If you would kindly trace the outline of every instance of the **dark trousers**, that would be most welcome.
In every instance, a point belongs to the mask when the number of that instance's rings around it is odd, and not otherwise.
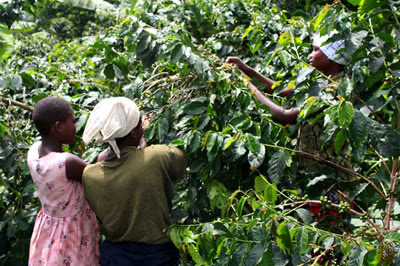
[[[136,265],[145,266],[178,265],[179,261],[179,252],[172,242],[169,242],[161,244],[148,244],[132,242],[113,242],[106,240],[102,244],[99,263],[103,266],[132,266]]]

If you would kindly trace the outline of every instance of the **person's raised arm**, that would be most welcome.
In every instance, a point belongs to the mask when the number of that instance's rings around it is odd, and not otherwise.
[[[87,166],[87,162],[84,161],[77,156],[68,153],[66,159],[66,166],[65,164],[66,170],[66,175],[68,179],[80,182],[81,184],[82,180],[82,176],[84,168]]]
[[[260,82],[264,84],[265,84],[267,93],[273,93],[272,86],[274,83],[274,81],[270,79],[259,73],[255,70],[242,61],[239,57],[227,57],[226,62],[227,63],[233,64],[237,66],[242,72],[251,78],[255,78]]]
[[[270,94],[274,93],[273,92],[272,86],[276,82],[272,80],[259,73],[255,70],[243,62],[242,61],[239,57],[227,57],[226,62],[227,63],[233,64],[237,66],[242,72],[251,78],[256,78],[257,80],[265,85],[265,91]],[[280,92],[279,96],[285,97],[286,96],[296,88],[286,88]]]
[[[295,123],[299,113],[299,109],[297,108],[285,109],[282,107],[274,103],[262,94],[253,84],[249,83],[249,86],[251,90],[254,94],[259,102],[259,103],[264,104],[269,108],[273,115],[273,119],[274,121],[283,125],[289,124],[293,124]]]

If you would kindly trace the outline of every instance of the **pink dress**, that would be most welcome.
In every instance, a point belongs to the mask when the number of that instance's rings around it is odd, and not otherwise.
[[[78,182],[69,180],[66,176],[65,163],[67,153],[59,153],[53,152],[39,159],[38,149],[42,143],[38,142],[31,147],[28,153],[28,166],[40,200],[42,208],[38,214],[35,223],[30,243],[29,260],[29,265],[70,265],[89,266],[98,265],[99,257],[99,253],[98,242],[100,238],[99,230],[95,214],[90,207],[84,197],[82,185]]]

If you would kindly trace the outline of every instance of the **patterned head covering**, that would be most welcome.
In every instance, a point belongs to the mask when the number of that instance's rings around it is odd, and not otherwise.
[[[133,130],[138,124],[140,117],[139,109],[133,101],[124,97],[116,97],[103,100],[96,105],[90,115],[83,134],[83,141],[87,144],[94,139],[97,144],[109,143],[109,144],[116,154],[119,159],[120,157],[120,152],[115,140],[116,138],[120,138],[125,136]]]
[[[346,64],[346,60],[343,52],[339,53],[336,52],[346,47],[344,45],[344,40],[340,40],[328,43],[322,46],[321,45],[329,39],[335,32],[331,32],[331,34],[326,35],[322,36],[318,33],[314,35],[314,37],[313,44],[319,47],[322,52],[331,60],[337,63],[338,64],[344,65]]]

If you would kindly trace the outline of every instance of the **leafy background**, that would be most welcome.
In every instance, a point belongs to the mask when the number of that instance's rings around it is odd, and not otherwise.
[[[152,115],[152,121],[145,134],[147,141],[185,147],[189,160],[188,175],[177,183],[172,215],[177,223],[169,229],[170,237],[181,252],[181,264],[186,265],[394,265],[400,264],[399,239],[398,168],[399,144],[399,73],[400,2],[391,0],[305,1],[284,0],[156,1],[65,1],[21,0],[0,2],[0,110],[0,166],[0,225],[1,265],[26,265],[33,223],[40,206],[26,163],[26,154],[29,146],[39,138],[31,119],[31,107],[40,99],[50,95],[63,97],[71,103],[78,119],[76,143],[64,148],[92,162],[101,148],[83,145],[81,135],[90,111],[99,100],[112,96],[125,96],[133,99],[145,113]],[[330,32],[335,28],[339,33],[332,38],[345,40],[348,63],[333,100],[325,99],[323,92],[329,78],[311,67],[307,58],[312,49],[312,36],[315,31]],[[248,78],[230,65],[224,64],[226,57],[232,55],[240,57],[253,68],[277,81],[271,99],[286,107],[305,106],[295,126],[275,124],[267,107],[258,104],[247,85]],[[323,126],[324,140],[333,142],[336,157],[347,162],[345,166],[336,161],[323,160],[318,154],[305,154],[296,149],[299,125],[312,119]],[[297,162],[305,156],[318,163],[317,169],[300,169]],[[276,96],[281,89],[296,85],[295,93],[288,99]],[[326,198],[328,191],[342,191],[340,202],[332,202]],[[322,215],[334,217],[334,226]]]

